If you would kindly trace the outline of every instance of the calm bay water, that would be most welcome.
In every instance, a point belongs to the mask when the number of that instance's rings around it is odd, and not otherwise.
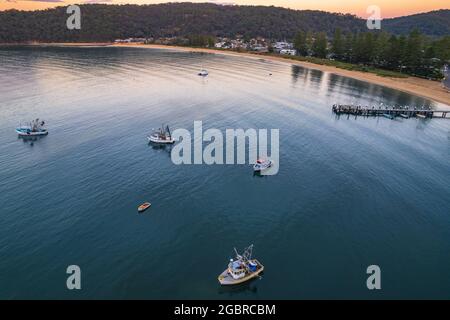
[[[426,105],[435,108],[450,108],[405,93],[347,78],[277,62],[228,56],[160,50],[116,48],[11,48],[0,48],[0,298],[182,298],[265,299],[288,298],[450,298],[450,203],[450,120],[434,120],[337,117],[330,112],[332,103]],[[203,120],[203,128],[280,128],[280,170],[276,176],[254,177],[249,165],[173,165],[169,149],[155,149],[147,144],[146,134],[164,122],[175,128],[193,129],[193,120]],[[217,276],[225,267],[235,245],[240,250],[251,243],[255,245],[254,254],[267,268],[262,278],[233,289],[218,287]],[[13,129],[20,123],[38,117],[47,120],[50,135],[32,143],[19,140]],[[382,291],[374,292],[366,289],[366,267],[372,264],[380,265],[382,273]],[[82,272],[82,291],[66,290],[66,267],[72,264],[80,265]],[[153,205],[145,214],[137,214],[136,207],[144,201],[151,201]],[[195,74],[203,67],[211,73],[205,80]]]

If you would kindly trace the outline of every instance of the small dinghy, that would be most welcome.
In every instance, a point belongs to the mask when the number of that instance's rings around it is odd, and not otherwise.
[[[253,168],[255,172],[259,172],[269,168],[273,165],[273,161],[271,160],[262,159],[258,159],[256,163],[254,164]]]
[[[251,245],[245,249],[244,253],[240,255],[235,248],[236,257],[235,260],[231,259],[226,270],[219,275],[218,280],[221,285],[233,285],[242,283],[254,278],[258,276],[264,270],[264,266],[257,260],[252,258],[252,253],[253,245]]]
[[[146,202],[142,204],[138,207],[138,211],[139,213],[143,212],[148,209],[151,205],[151,203],[147,202]]]
[[[19,136],[24,137],[39,136],[43,136],[48,134],[48,131],[45,127],[44,129],[45,121],[41,121],[38,119],[32,120],[29,124],[24,126],[20,125],[20,126],[16,128],[16,132]]]
[[[149,142],[155,143],[158,144],[172,144],[176,141],[172,138],[171,133],[169,128],[167,125],[166,127],[162,126],[159,130],[153,132],[152,134],[147,137]]]
[[[203,69],[197,74],[200,76],[207,76],[209,74],[207,70]]]

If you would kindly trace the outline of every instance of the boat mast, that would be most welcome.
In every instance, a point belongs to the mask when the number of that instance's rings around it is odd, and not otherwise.
[[[243,257],[245,261],[247,261],[251,259],[252,254],[253,244],[251,245],[244,250]]]
[[[234,248],[235,254],[236,252],[236,257],[238,260],[242,260],[243,257],[239,254],[236,248]]]

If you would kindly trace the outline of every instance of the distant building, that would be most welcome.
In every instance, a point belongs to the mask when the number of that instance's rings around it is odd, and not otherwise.
[[[258,38],[253,38],[249,40],[248,44],[248,48],[253,51],[264,52],[268,52],[268,44],[265,39],[261,37],[256,37]]]
[[[132,41],[129,39],[117,39],[113,42],[118,43],[129,43]]]
[[[216,43],[215,43],[214,47],[217,48],[226,49],[230,49],[231,47],[231,43],[227,41],[221,41]]]
[[[247,49],[248,45],[242,40],[241,39],[237,39],[235,40],[231,40],[231,48],[234,49]]]
[[[126,39],[117,39],[113,41],[116,43],[147,43],[151,40],[149,39],[153,40],[153,38],[128,38]]]
[[[281,42],[276,42],[272,45],[275,52],[277,52],[281,53],[281,50],[288,49],[293,49],[293,43],[286,42],[284,41],[279,41]]]
[[[283,49],[278,53],[286,55],[295,55],[297,54],[297,50],[293,49]]]
[[[259,52],[264,53],[269,51],[267,46],[255,45],[257,46],[253,46],[252,45],[251,50]]]

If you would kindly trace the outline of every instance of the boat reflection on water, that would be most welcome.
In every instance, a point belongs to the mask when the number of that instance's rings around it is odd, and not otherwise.
[[[168,155],[171,156],[171,153],[173,146],[172,144],[162,144],[156,143],[149,141],[148,144],[148,146],[152,148],[154,150],[167,152]]]
[[[35,142],[39,140],[44,139],[48,136],[45,135],[41,136],[24,136],[18,135],[18,140],[22,140],[24,144],[25,143],[30,144],[28,145],[33,146]]]
[[[246,292],[253,294],[256,294],[258,290],[257,285],[258,281],[262,278],[263,273],[262,272],[259,276],[252,279],[246,282],[239,284],[231,286],[224,286],[220,285],[218,288],[218,294],[224,295],[223,294],[231,296],[235,294]]]
[[[262,172],[254,171],[253,172],[253,177],[258,177],[263,178],[261,177],[266,177],[266,175],[262,174],[260,173]]]
[[[253,177],[263,178],[267,178],[271,175],[269,175],[262,173],[260,172],[262,171],[253,171]]]

